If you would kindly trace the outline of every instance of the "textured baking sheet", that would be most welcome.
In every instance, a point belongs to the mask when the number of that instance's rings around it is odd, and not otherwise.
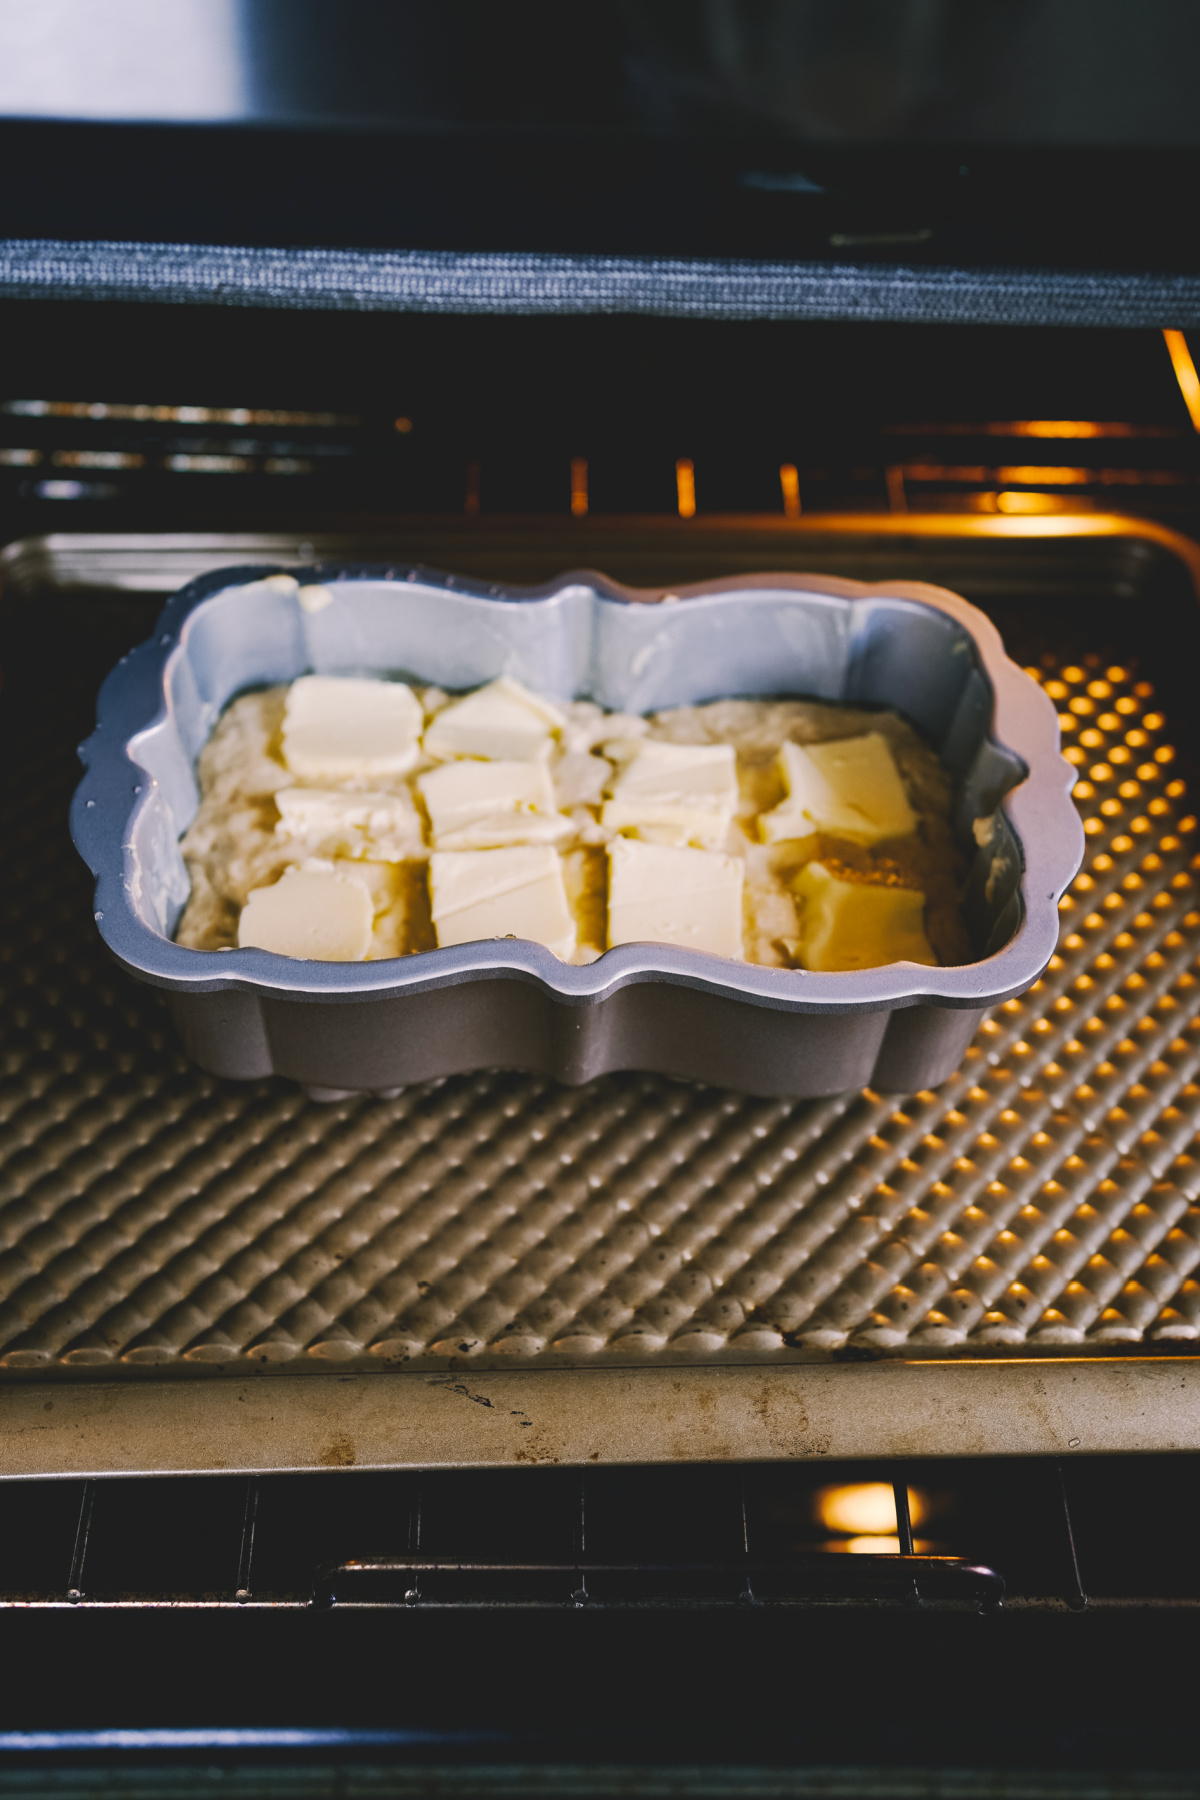
[[[184,1063],[159,996],[126,980],[106,961],[91,927],[87,878],[65,835],[66,802],[77,775],[72,746],[107,660],[144,630],[154,603],[103,592],[67,593],[10,596],[5,670],[0,1042],[0,1367],[9,1378],[149,1377],[266,1372],[780,1363],[863,1356],[926,1358],[1188,1352],[1200,1334],[1200,1161],[1191,1154],[1200,1118],[1200,897],[1172,724],[1138,667],[1046,652],[1037,669],[1066,716],[1090,843],[1087,867],[1064,902],[1061,951],[1039,987],[986,1020],[958,1077],[902,1104],[866,1093],[802,1104],[755,1100],[655,1078],[613,1076],[576,1090],[510,1072],[443,1081],[382,1100],[317,1105],[286,1083],[221,1084]],[[39,634],[60,647],[53,681],[38,660]],[[40,624],[14,629],[16,605],[38,605]]]

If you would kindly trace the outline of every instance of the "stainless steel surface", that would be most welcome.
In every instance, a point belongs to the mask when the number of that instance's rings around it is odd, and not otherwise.
[[[421,1468],[511,1467],[857,1459],[1075,1456],[1200,1450],[1200,1374],[1192,1357],[1125,1358],[1090,1355],[1049,1359],[905,1361],[811,1365],[533,1369],[285,1376],[265,1381],[242,1365],[218,1381],[15,1383],[0,1389],[0,1477]]]
[[[813,1104],[755,1100],[655,1078],[615,1075],[574,1091],[531,1076],[462,1076],[380,1100],[315,1107],[279,1082],[224,1084],[185,1066],[155,996],[109,968],[76,910],[82,877],[57,818],[72,780],[70,746],[52,719],[8,796],[7,842],[27,846],[14,864],[7,925],[0,1140],[4,1185],[0,1469],[9,1474],[484,1463],[1146,1451],[1200,1446],[1194,1347],[1200,1332],[1200,1166],[1192,1155],[1200,1113],[1200,932],[1186,792],[1176,792],[1175,733],[1132,665],[1107,699],[1134,703],[1113,717],[1086,692],[1105,671],[1065,668],[1061,698],[1086,762],[1089,863],[1064,903],[1064,939],[1044,980],[986,1020],[957,1077],[899,1107],[871,1092]],[[1115,539],[1122,585],[1148,548],[1186,575],[1187,561],[1157,529],[1103,521],[1080,555]],[[1059,558],[1088,525],[1037,519],[1021,554]],[[52,610],[76,590],[43,577],[9,596]],[[992,575],[988,526],[954,551]],[[104,593],[80,593],[73,625],[101,615]],[[820,524],[795,533],[794,554],[810,564]],[[143,546],[111,546],[91,564],[99,586],[105,557],[134,559]],[[878,551],[862,523],[851,545],[867,564]],[[954,536],[928,521],[932,561]],[[1118,763],[1130,731],[1146,733],[1130,764]]]
[[[1066,793],[1072,773],[1058,755],[1054,709],[1007,657],[990,621],[955,595],[909,581],[870,586],[782,572],[681,587],[677,593],[623,587],[588,571],[562,575],[545,589],[504,587],[410,567],[343,566],[300,573],[323,584],[330,603],[315,615],[246,567],[205,576],[173,597],[146,642],[122,658],[101,689],[95,733],[80,750],[87,769],[71,807],[72,836],[96,877],[95,914],[104,941],[130,972],[170,991],[186,1048],[210,1073],[245,1079],[279,1073],[324,1090],[381,1091],[497,1065],[536,1070],[573,1084],[634,1067],[770,1096],[815,1097],[871,1083],[901,1093],[941,1082],[957,1064],[982,1008],[1020,992],[1044,970],[1058,932],[1054,904],[1078,865],[1083,837]],[[493,939],[379,963],[304,963],[252,949],[215,956],[170,942],[189,884],[177,842],[198,804],[193,763],[225,703],[241,688],[293,678],[306,670],[399,669],[455,690],[507,673],[556,698],[589,697],[612,709],[642,713],[720,696],[796,693],[845,704],[895,706],[926,733],[953,779],[955,835],[971,859],[963,904],[977,960],[956,968],[888,967],[826,975],[746,965],[664,945],[628,944],[579,969],[538,945]]]

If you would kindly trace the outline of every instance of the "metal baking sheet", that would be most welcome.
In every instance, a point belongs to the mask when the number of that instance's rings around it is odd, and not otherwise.
[[[1182,653],[1195,601],[1195,548],[1152,525],[1104,518],[923,519],[706,522],[703,534],[670,523],[470,528],[415,522],[388,539],[390,553],[517,580],[588,563],[630,580],[694,579],[735,566],[918,576],[957,585],[1043,644],[1032,665],[1075,727],[1089,858],[1064,905],[1060,953],[1039,987],[986,1019],[958,1076],[901,1104],[864,1092],[815,1103],[769,1102],[632,1074],[566,1090],[540,1078],[495,1072],[411,1088],[394,1099],[315,1104],[285,1082],[222,1083],[193,1070],[176,1048],[162,1001],[109,964],[91,926],[87,878],[66,837],[65,812],[96,683],[115,655],[142,636],[162,594],[199,569],[253,556],[377,555],[383,546],[360,540],[64,539],[9,547],[3,626],[4,841],[9,860],[0,946],[0,1471],[12,1474],[173,1468],[931,1453],[942,1453],[1195,1447],[1200,1243],[1200,915],[1184,715],[1173,716],[1169,655],[1155,692],[1137,638],[1175,619]]]

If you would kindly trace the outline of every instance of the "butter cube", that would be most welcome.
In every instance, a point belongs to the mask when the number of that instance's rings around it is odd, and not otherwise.
[[[419,703],[409,687],[399,682],[353,677],[307,676],[297,679],[288,691],[283,728],[284,757],[290,771],[306,780],[353,780],[407,772],[419,758],[418,739],[423,717]]]
[[[544,761],[485,761],[461,760],[447,763],[419,777],[417,784],[429,814],[435,849],[464,851],[558,842],[573,831],[572,822],[556,809],[552,781]]]
[[[376,920],[393,907],[399,895],[402,871],[394,863],[339,859],[326,864],[315,859],[301,866],[306,871],[326,868],[342,878],[355,882],[367,893],[371,903],[373,916]]]
[[[257,947],[290,957],[328,961],[365,960],[372,936],[374,909],[372,898],[365,885],[330,869],[326,870],[287,869],[275,885],[252,890],[238,922],[238,947]]]
[[[617,831],[630,831],[649,841],[676,846],[694,844],[714,849],[725,840],[738,799],[735,752],[731,745],[682,745],[639,739],[614,782],[601,816],[604,827]]]
[[[431,912],[439,946],[510,936],[544,944],[565,961],[575,952],[576,928],[568,905],[560,857],[548,846],[523,846],[479,851],[435,852],[430,859]]]
[[[789,947],[800,966],[812,971],[841,971],[880,967],[900,960],[934,966],[938,962],[924,930],[924,893],[911,889],[846,881],[834,875],[823,863],[809,862],[792,886],[803,902],[799,939]]]
[[[423,854],[421,821],[409,795],[301,787],[279,789],[275,797],[280,816],[275,835],[283,842],[304,848],[310,855],[397,862]]]
[[[372,933],[365,960],[381,960],[402,955],[405,949],[408,924],[407,883],[404,869],[401,863],[338,859],[330,865],[335,873],[360,885],[368,895],[373,911]],[[319,866],[314,861],[301,866],[308,869]]]
[[[424,734],[425,754],[445,761],[460,756],[525,762],[539,757],[548,749],[552,733],[560,732],[566,722],[563,712],[505,675],[439,711]]]
[[[744,871],[742,859],[700,849],[671,847],[618,837],[609,844],[608,946],[636,942],[666,943],[732,958],[742,958],[742,902]]]
[[[786,801],[759,821],[765,842],[807,837],[818,831],[840,836],[866,845],[914,833],[918,825],[885,736],[875,732],[856,737],[803,747],[790,742],[782,746],[779,766],[789,794]]]

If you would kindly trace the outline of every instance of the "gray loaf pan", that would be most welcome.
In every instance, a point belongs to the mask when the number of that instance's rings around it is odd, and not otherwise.
[[[863,1086],[902,1093],[937,1085],[956,1068],[985,1009],[1033,984],[1056,949],[1058,899],[1080,864],[1084,842],[1050,700],[1006,655],[992,623],[960,597],[922,584],[865,585],[800,575],[755,575],[666,592],[623,588],[593,572],[572,572],[542,588],[499,587],[418,569],[350,566],[297,571],[300,583],[322,585],[321,610],[307,610],[277,570],[244,567],[202,576],[168,601],[152,638],[123,658],[104,683],[71,814],[73,841],[96,876],[95,917],[105,943],[130,974],[168,991],[187,1053],[214,1075],[247,1080],[280,1073],[319,1093],[388,1090],[449,1074],[496,1067],[539,1071],[571,1084],[617,1069],[654,1071],[766,1096],[811,1097]],[[171,941],[190,886],[178,842],[197,808],[196,758],[226,703],[240,691],[309,672],[392,673],[463,690],[505,673],[554,698],[590,697],[608,708],[638,713],[721,697],[792,695],[900,711],[933,743],[955,784],[954,828],[971,861],[964,906],[977,961],[945,969],[902,964],[844,974],[758,967],[662,944],[626,944],[587,966],[569,966],[532,941],[488,940],[371,963],[311,963],[252,948],[204,953]]]

